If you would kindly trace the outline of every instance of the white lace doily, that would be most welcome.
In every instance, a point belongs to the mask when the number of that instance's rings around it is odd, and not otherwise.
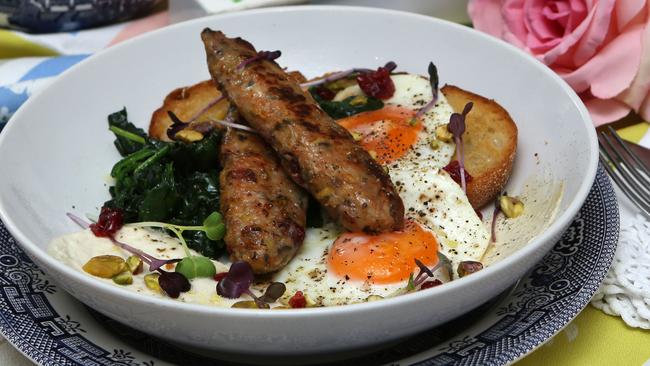
[[[610,315],[620,316],[629,326],[646,329],[650,329],[650,222],[638,213],[635,217],[622,220],[621,225],[620,239],[614,261],[603,283],[592,300],[592,305]]]

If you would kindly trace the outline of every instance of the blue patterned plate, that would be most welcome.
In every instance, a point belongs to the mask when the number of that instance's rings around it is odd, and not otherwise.
[[[594,185],[582,209],[562,238],[538,265],[508,293],[500,296],[473,312],[449,323],[380,350],[334,363],[334,365],[372,365],[383,363],[402,365],[501,365],[510,363],[533,351],[569,323],[588,303],[603,279],[613,259],[619,232],[619,214],[615,194],[608,178],[601,167]],[[32,263],[0,223],[0,331],[18,349],[40,365],[72,365],[155,366],[179,364],[186,365],[240,365],[236,362],[218,360],[192,353],[182,348],[131,329],[88,309],[63,291]]]

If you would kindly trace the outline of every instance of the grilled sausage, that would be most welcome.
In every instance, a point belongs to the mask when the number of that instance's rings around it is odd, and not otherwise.
[[[256,60],[242,67],[242,62],[256,56],[256,51],[251,44],[241,38],[229,39],[221,32],[205,29],[202,33],[210,73],[216,85],[230,100],[240,113],[259,134],[277,153],[284,168],[294,181],[309,191],[324,207],[330,216],[338,221],[346,230],[374,232],[400,230],[403,226],[404,207],[388,175],[352,137],[347,131],[320,109],[310,94],[299,87],[274,61]]]
[[[266,273],[275,271],[281,268],[291,260],[302,243],[305,235],[307,196],[306,192],[291,180],[282,169],[272,149],[260,138],[249,132],[228,129],[225,134],[220,153],[222,168],[220,175],[221,203],[221,212],[224,216],[226,227],[225,243],[232,260],[244,260],[251,265],[255,273]]]

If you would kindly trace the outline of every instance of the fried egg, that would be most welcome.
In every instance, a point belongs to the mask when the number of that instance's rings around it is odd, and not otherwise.
[[[416,258],[428,266],[434,266],[438,260],[436,235],[415,222],[408,221],[403,231],[378,235],[341,232],[337,225],[331,224],[319,229],[309,229],[302,246],[290,263],[273,277],[273,281],[283,282],[287,289],[280,302],[285,303],[298,291],[302,291],[312,306],[322,306],[343,305],[368,301],[375,297],[390,297],[403,292],[413,271],[413,265]],[[447,280],[442,271],[437,271],[435,277],[443,281]]]
[[[439,94],[437,104],[414,123],[413,119],[419,109],[430,101],[433,93],[428,79],[418,75],[401,74],[391,76],[396,89],[393,97],[384,101],[384,107],[379,110],[364,112],[339,120],[338,123],[350,131],[358,142],[381,164],[386,168],[405,206],[406,215],[404,231],[370,235],[363,233],[345,233],[332,224],[322,229],[309,229],[303,245],[289,265],[276,274],[273,280],[284,282],[287,287],[286,298],[300,290],[316,305],[338,305],[366,301],[373,296],[388,297],[405,288],[411,275],[418,271],[415,258],[430,267],[439,261],[438,250],[450,259],[454,273],[460,261],[480,261],[489,243],[489,231],[472,207],[461,187],[442,168],[451,162],[456,144],[436,139],[436,127],[447,125],[453,110],[443,95]],[[341,90],[333,100],[340,101],[352,96],[364,95],[357,85]],[[444,281],[449,279],[440,272],[435,275]]]
[[[437,104],[415,123],[410,122],[415,113],[431,99],[432,91],[429,80],[419,75],[402,74],[391,76],[396,88],[393,97],[385,101],[382,109],[358,114],[339,121],[341,125],[360,136],[359,143],[373,155],[379,163],[385,166],[405,206],[406,218],[417,222],[436,233],[440,246],[440,251],[452,261],[454,271],[459,262],[468,260],[480,261],[489,243],[489,231],[473,209],[461,187],[442,168],[451,162],[456,144],[436,139],[436,127],[447,125],[453,110],[441,92],[438,97]],[[340,100],[362,92],[358,86],[352,86],[338,93],[334,100]]]

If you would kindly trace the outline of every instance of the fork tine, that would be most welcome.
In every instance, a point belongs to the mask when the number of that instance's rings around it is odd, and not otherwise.
[[[636,191],[629,182],[631,180],[631,176],[622,169],[620,164],[613,160],[606,149],[600,141],[600,159],[604,168],[605,168],[609,175],[623,192],[641,211],[646,217],[650,219],[650,200],[647,196],[641,196],[637,189]],[[614,165],[615,169],[610,165]]]
[[[631,151],[625,142],[615,130],[611,126],[607,126],[610,133],[616,139],[620,146],[622,146],[625,151],[636,163],[639,168],[648,176],[650,176],[650,167],[646,163],[639,159],[639,157]]]
[[[627,197],[633,202],[648,219],[650,219],[650,208],[644,204],[643,200],[640,199],[622,180],[614,171],[609,164],[609,161],[601,155],[601,160],[602,164],[608,173]]]
[[[600,144],[610,161],[615,165],[618,170],[626,179],[627,183],[634,186],[636,192],[645,195],[646,200],[650,202],[650,174],[642,175],[639,169],[644,170],[644,165],[639,166],[623,155],[622,148],[628,151],[628,156],[636,158],[636,156],[629,151],[622,141],[617,141],[616,144],[612,142],[607,134],[601,133],[602,140],[599,140]],[[611,152],[613,152],[618,159],[613,159]]]
[[[620,183],[619,186],[624,183],[627,188],[637,197],[637,201],[641,202],[650,211],[650,192],[646,186],[649,184],[647,179],[639,181],[630,173],[630,169],[622,162],[614,160],[609,152],[601,144],[601,155],[608,159],[615,169],[612,169],[612,173],[622,180],[623,183]]]

